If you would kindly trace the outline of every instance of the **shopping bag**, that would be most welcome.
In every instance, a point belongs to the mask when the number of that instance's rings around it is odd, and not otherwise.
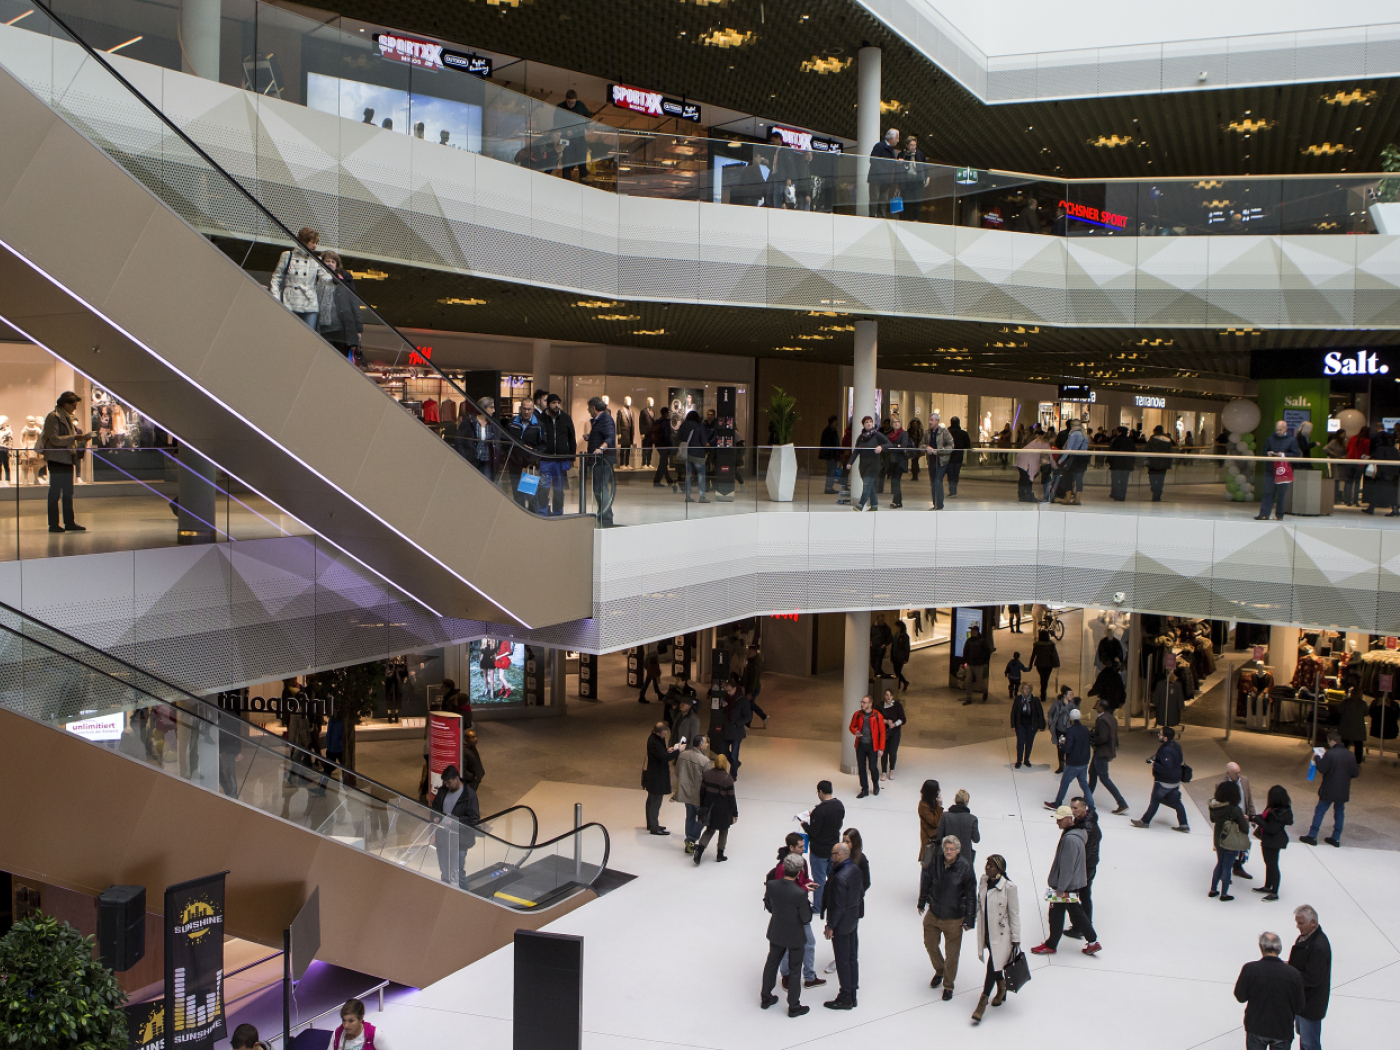
[[[1018,948],[1007,962],[1004,972],[1007,986],[1010,991],[1017,992],[1032,979],[1030,969],[1026,955]]]
[[[889,206],[889,210],[891,214],[899,214],[903,212],[904,208],[904,203],[901,196],[896,196],[890,199]]]
[[[1294,481],[1294,472],[1292,466],[1287,461],[1276,464],[1275,469],[1275,479],[1277,483],[1290,483]]]
[[[538,492],[540,477],[536,474],[526,472],[522,474],[517,485],[517,490],[521,493],[531,497]]]

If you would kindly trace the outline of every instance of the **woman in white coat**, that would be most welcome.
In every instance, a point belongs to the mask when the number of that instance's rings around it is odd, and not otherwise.
[[[987,970],[984,988],[972,1017],[974,1025],[980,1022],[995,987],[996,995],[990,1001],[992,1006],[1000,1006],[1005,1000],[1007,990],[1004,969],[1020,945],[1021,935],[1017,887],[1006,875],[1006,861],[999,855],[992,855],[987,859],[978,892],[977,944],[979,962],[986,956]]]
[[[297,248],[282,253],[272,276],[270,291],[285,307],[303,320],[313,331],[317,329],[320,306],[320,289],[333,283],[330,273],[320,262],[316,252],[319,242],[319,233],[310,227],[299,230]]]

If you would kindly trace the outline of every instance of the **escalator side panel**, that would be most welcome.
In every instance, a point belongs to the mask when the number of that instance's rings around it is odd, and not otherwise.
[[[0,171],[0,261],[0,313],[64,359],[441,615],[544,626],[592,614],[593,522],[587,518],[551,522],[526,513],[410,414],[402,410],[218,250],[1,68],[0,108],[7,116],[7,147]],[[510,587],[506,568],[526,564],[549,588]],[[494,518],[509,527],[483,529]]]
[[[0,809],[0,869],[95,896],[112,883],[147,885],[149,901],[158,909],[163,886],[228,868],[227,933],[271,946],[281,946],[282,932],[312,888],[320,886],[323,942],[318,959],[421,988],[509,943],[516,928],[539,928],[595,897],[589,890],[554,907],[522,913],[507,910],[98,747],[0,709],[0,797],[23,802]]]

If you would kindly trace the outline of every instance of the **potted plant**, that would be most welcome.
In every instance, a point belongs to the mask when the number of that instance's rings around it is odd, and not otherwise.
[[[1379,180],[1376,191],[1375,202],[1371,205],[1369,210],[1378,233],[1385,235],[1400,235],[1400,177]],[[1382,149],[1382,171],[1400,173],[1400,147],[1393,143]]]
[[[796,399],[780,387],[775,387],[767,409],[775,447],[771,450],[765,477],[765,482],[770,502],[789,502],[793,501],[797,471],[797,459],[792,441],[793,432],[799,416],[795,409]]]
[[[126,1050],[128,1043],[127,1019],[122,1009],[126,996],[114,975],[94,958],[93,941],[66,923],[40,912],[15,923],[0,942],[0,1046],[17,1050]]]

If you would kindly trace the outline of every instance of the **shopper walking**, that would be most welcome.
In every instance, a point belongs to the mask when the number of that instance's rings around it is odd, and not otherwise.
[[[905,712],[901,702],[895,698],[890,690],[885,690],[880,714],[884,721],[886,746],[884,752],[880,757],[880,779],[893,782],[902,730],[905,723]]]
[[[684,463],[677,466],[684,469],[685,502],[709,503],[706,493],[706,467],[707,445],[700,414],[692,408],[686,415],[676,435],[680,448],[684,449]],[[695,489],[696,495],[692,496],[692,479],[699,477]]]
[[[799,854],[789,853],[782,861],[783,877],[768,880],[765,892],[764,905],[770,916],[767,933],[770,949],[763,971],[760,1004],[765,1010],[779,1000],[772,994],[781,960],[786,957],[790,973],[800,968],[812,917],[812,909],[807,894],[798,884],[804,865]],[[810,1010],[800,1002],[801,983],[791,979],[787,984],[788,1013],[790,1017],[801,1016]]]
[[[465,860],[467,852],[475,842],[475,835],[472,829],[480,820],[480,810],[475,790],[463,781],[456,765],[449,765],[442,771],[442,782],[429,808],[439,815],[433,819],[438,828],[434,833],[434,843],[442,882],[460,886],[465,880]],[[454,861],[454,839],[456,856]]]
[[[1073,814],[1069,807],[1060,807],[1054,816],[1061,833],[1054,860],[1047,881],[1050,891],[1049,925],[1050,933],[1047,941],[1032,949],[1033,954],[1044,955],[1055,954],[1063,933],[1064,919],[1067,914],[1073,926],[1086,942],[1082,954],[1095,956],[1101,949],[1095,931],[1080,901],[1080,893],[1088,882],[1086,855],[1087,831],[1075,826]]]
[[[1356,435],[1349,438],[1347,442],[1346,458],[1349,462],[1347,466],[1342,467],[1344,480],[1341,502],[1347,506],[1359,506],[1358,496],[1365,468],[1359,461],[1369,458],[1371,446],[1371,434],[1369,426],[1363,426]]]
[[[909,689],[909,683],[903,672],[903,668],[908,662],[911,655],[912,645],[907,626],[902,617],[895,621],[893,640],[891,646],[890,656],[898,686],[902,690]]]
[[[1360,775],[1354,755],[1345,748],[1338,732],[1332,731],[1327,734],[1327,750],[1320,756],[1314,757],[1313,764],[1321,778],[1317,801],[1308,835],[1300,837],[1300,841],[1311,846],[1317,845],[1317,836],[1329,808],[1333,808],[1333,835],[1324,840],[1330,845],[1339,847],[1344,824],[1346,804],[1349,800],[1351,781]]]
[[[761,718],[763,722],[762,728],[766,729],[768,719],[765,711],[759,706],[758,699],[762,689],[762,678],[764,667],[763,657],[758,644],[750,644],[747,648],[746,658],[741,677],[741,688],[748,698],[752,714]]]
[[[654,650],[644,647],[646,654],[644,658],[644,675],[637,703],[645,704],[650,702],[646,697],[648,686],[653,689],[658,701],[663,699],[659,684],[662,672],[660,656],[663,649],[663,645],[658,645]]]
[[[1148,761],[1152,768],[1154,784],[1149,806],[1142,819],[1130,821],[1135,827],[1144,828],[1149,826],[1159,807],[1164,802],[1176,811],[1178,818],[1178,823],[1174,830],[1185,833],[1190,832],[1189,823],[1180,790],[1186,768],[1181,747],[1175,740],[1175,731],[1167,726],[1159,731],[1159,748]]]
[[[559,394],[547,394],[545,411],[539,418],[542,443],[540,469],[541,478],[538,499],[541,514],[545,516],[561,516],[564,512],[564,496],[567,478],[577,452],[577,444],[574,424],[571,417],[562,410],[562,401]]]
[[[839,990],[836,998],[823,1004],[829,1009],[846,1010],[855,1008],[858,1004],[859,973],[858,954],[858,923],[863,906],[864,888],[861,870],[851,862],[851,849],[844,843],[839,843],[831,849],[831,874],[822,896],[822,905],[825,921],[824,936],[833,943]]]
[[[650,431],[651,442],[657,454],[657,465],[653,477],[653,487],[660,487],[664,484],[669,484],[673,492],[677,492],[677,484],[670,471],[670,456],[673,443],[673,429],[671,425],[669,407],[663,405]]]
[[[703,822],[701,818],[702,782],[705,773],[713,767],[713,756],[708,752],[706,737],[698,735],[681,749],[676,760],[676,800],[685,807],[685,852],[692,855],[703,828]]]
[[[924,944],[934,971],[930,988],[943,987],[942,1000],[952,1000],[957,975],[963,929],[974,929],[977,904],[977,884],[970,862],[960,855],[961,845],[957,837],[951,834],[939,839],[939,848],[931,863],[922,869],[917,909],[922,917]],[[940,939],[947,952],[940,950]]]
[[[883,452],[889,445],[889,441],[875,426],[873,417],[865,416],[862,420],[862,430],[855,440],[852,454],[854,470],[859,476],[861,492],[854,509],[861,512],[868,503],[872,512],[878,510],[877,483],[880,475]]]
[[[931,485],[931,510],[943,510],[945,505],[944,485],[954,446],[952,434],[941,423],[939,413],[934,412],[929,415],[928,427],[925,433],[923,450],[928,457],[929,474]]]
[[[988,1005],[998,1007],[1005,1002],[1007,987],[1004,972],[1010,960],[1019,951],[1021,939],[1018,893],[1016,886],[1006,874],[1006,862],[999,854],[988,857],[983,875],[978,885],[976,934],[979,962],[986,958],[987,969],[983,990],[972,1016],[973,1024],[979,1024]]]
[[[1218,784],[1208,808],[1213,828],[1213,842],[1217,857],[1208,897],[1229,901],[1235,899],[1229,893],[1232,874],[1241,844],[1247,849],[1248,844],[1247,821],[1240,806],[1240,790],[1235,782],[1227,780]]]
[[[747,726],[752,716],[752,709],[747,696],[741,688],[739,674],[731,673],[729,681],[724,684],[724,696],[721,702],[724,719],[722,732],[723,744],[721,750],[728,760],[728,769],[733,776],[737,777],[741,764],[739,757],[742,744],[747,734]]]
[[[1016,651],[1008,662],[1004,670],[1004,674],[1008,681],[1009,699],[1015,701],[1020,691],[1022,675],[1031,668],[1022,663],[1020,651]]]
[[[932,862],[931,846],[936,847],[938,830],[944,814],[940,788],[938,781],[930,779],[925,780],[921,788],[921,795],[917,810],[920,838],[919,860],[921,864],[926,865]]]
[[[1296,1017],[1305,1007],[1305,997],[1302,978],[1298,971],[1281,960],[1282,943],[1277,933],[1265,932],[1260,935],[1258,942],[1261,958],[1242,967],[1234,989],[1234,996],[1238,1002],[1245,1004],[1244,1023],[1247,1050],[1291,1050]]]
[[[1032,648],[1030,660],[1031,667],[1036,670],[1040,678],[1040,699],[1043,704],[1046,700],[1050,676],[1061,664],[1056,644],[1051,640],[1048,630],[1038,630],[1037,638]]]
[[[1074,708],[1072,691],[1065,686],[1052,703],[1047,713],[1047,725],[1051,738],[1057,749],[1058,764],[1055,773],[1062,774],[1065,768],[1065,750],[1063,741],[1071,723],[1070,713]]]
[[[650,835],[665,836],[671,833],[658,822],[662,800],[672,793],[670,763],[673,754],[683,749],[680,744],[669,748],[666,743],[670,727],[663,721],[656,723],[646,743],[646,765],[642,780],[642,785],[647,794],[646,807],[646,825]]]
[[[829,874],[832,848],[840,841],[845,813],[843,804],[834,798],[832,782],[823,779],[816,786],[819,802],[811,811],[807,821],[801,822],[802,831],[808,835],[812,874],[815,884],[813,901],[814,909],[819,915],[823,913],[823,890]]]
[[[725,852],[729,828],[738,820],[737,801],[734,789],[734,781],[729,771],[729,763],[725,755],[716,755],[713,759],[713,768],[703,774],[701,784],[701,807],[705,828],[699,839],[693,852],[693,863],[698,866],[705,850],[716,831],[719,835],[715,860],[722,863],[728,859]]]
[[[1304,1007],[1297,1012],[1295,1019],[1301,1050],[1321,1050],[1321,1026],[1329,1006],[1332,962],[1332,951],[1329,939],[1320,927],[1317,912],[1305,903],[1294,910],[1294,916],[1299,935],[1290,952],[1288,965],[1301,973],[1304,993]]]
[[[1081,711],[1076,707],[1068,710],[1068,727],[1060,738],[1063,767],[1058,793],[1054,801],[1045,803],[1047,809],[1058,809],[1063,802],[1069,786],[1072,782],[1078,782],[1084,792],[1089,808],[1093,810],[1094,804],[1089,784],[1089,767],[1093,757],[1092,733],[1081,722]]]
[[[1265,463],[1263,470],[1262,500],[1256,520],[1268,520],[1272,506],[1276,519],[1282,520],[1284,516],[1284,505],[1294,476],[1292,465],[1286,461],[1299,455],[1296,437],[1288,435],[1288,423],[1281,419],[1276,422],[1274,432],[1265,439],[1264,447],[1261,451],[1263,455],[1281,461],[1277,463]]]
[[[1400,458],[1400,449],[1397,449],[1395,435],[1378,432],[1372,440],[1370,457],[1376,469],[1375,476],[1367,478],[1365,484],[1365,498],[1368,505],[1361,511],[1372,516],[1378,507],[1390,507],[1387,517],[1400,516],[1400,509],[1397,505],[1397,493],[1400,489],[1400,465],[1395,464]]]
[[[353,364],[358,364],[356,357],[361,345],[363,326],[360,316],[360,301],[354,290],[354,279],[345,269],[339,254],[327,250],[323,257],[326,267],[334,276],[333,280],[319,285],[317,331]]]
[[[885,475],[890,482],[891,508],[902,508],[902,478],[907,469],[907,465],[911,454],[908,450],[910,445],[907,433],[896,418],[886,436],[890,446],[885,453]]]
[[[954,805],[945,812],[939,823],[935,837],[936,841],[940,843],[950,834],[959,840],[960,852],[970,866],[975,865],[976,854],[973,846],[980,841],[980,831],[977,817],[971,813],[969,808],[970,794],[964,789],[960,789],[956,792]]]
[[[1252,822],[1256,815],[1252,794],[1248,777],[1243,774],[1240,766],[1234,762],[1228,762],[1226,768],[1225,779],[1238,785],[1240,793],[1240,807],[1247,821]],[[1245,870],[1244,864],[1248,857],[1247,849],[1237,856],[1233,868],[1233,877],[1252,881],[1253,876]],[[1246,834],[1249,827],[1245,827]]]
[[[852,717],[848,730],[856,739],[856,762],[860,785],[860,791],[856,798],[865,798],[871,793],[872,781],[874,793],[878,796],[880,789],[879,760],[884,753],[886,745],[886,727],[882,715],[873,709],[871,698],[867,696],[860,701],[860,709]]]
[[[1128,434],[1128,428],[1120,425],[1108,445],[1108,452],[1114,454],[1107,457],[1110,471],[1110,499],[1121,502],[1126,501],[1131,474],[1135,464],[1136,445]]]
[[[1031,765],[1031,754],[1036,734],[1046,728],[1046,718],[1041,700],[1035,695],[1032,685],[1027,682],[1022,684],[1020,694],[1012,704],[1011,717],[1011,725],[1016,736],[1017,744],[1015,769]]]
[[[982,704],[987,702],[989,690],[989,666],[994,648],[982,634],[979,625],[973,623],[970,628],[969,633],[963,644],[963,656],[965,668],[965,698],[962,705],[967,706],[973,704],[973,692],[980,692]]]
[[[344,1003],[340,1011],[341,1024],[335,1029],[331,1042],[331,1050],[392,1050],[389,1043],[377,1026],[365,1021],[365,1004],[357,998],[351,998]]]
[[[1089,788],[1092,793],[1101,781],[1113,797],[1118,807],[1112,811],[1116,815],[1128,811],[1128,806],[1121,793],[1109,776],[1109,766],[1116,756],[1119,741],[1117,720],[1112,710],[1104,700],[1099,700],[1095,706],[1096,718],[1092,733],[1093,758],[1089,776]]]
[[[38,443],[47,467],[49,484],[47,499],[48,529],[50,533],[83,532],[87,529],[76,522],[73,503],[76,468],[83,454],[82,449],[92,438],[93,434],[81,432],[75,414],[81,400],[74,391],[65,391],[58,397],[54,409],[48,413],[44,421]],[[62,525],[60,525],[60,504],[62,511]],[[9,455],[8,448],[2,454]]]
[[[1364,749],[1367,736],[1366,718],[1368,707],[1358,684],[1348,688],[1347,695],[1340,706],[1338,732],[1344,744],[1352,748],[1358,765],[1364,763],[1365,759]]]
[[[971,439],[967,431],[962,428],[959,417],[952,417],[948,426],[948,431],[953,443],[953,450],[949,457],[946,477],[948,498],[957,497],[961,470],[965,463],[965,457],[972,444]]]
[[[883,664],[886,649],[892,645],[893,637],[891,630],[885,622],[884,615],[880,614],[873,622],[870,629],[870,661],[872,674],[878,676],[884,676]]]
[[[1265,864],[1265,874],[1263,885],[1253,890],[1264,893],[1264,900],[1277,900],[1280,884],[1280,875],[1278,861],[1280,851],[1287,848],[1288,838],[1287,827],[1292,825],[1294,821],[1289,794],[1283,786],[1275,785],[1269,789],[1265,811],[1251,820],[1256,825],[1255,834],[1259,841]]]
[[[282,253],[272,275],[270,286],[271,294],[291,312],[295,314],[313,330],[317,329],[321,286],[331,284],[333,280],[329,271],[321,263],[315,252],[319,244],[319,232],[306,226],[297,233],[297,246]]]
[[[1175,450],[1165,434],[1162,426],[1156,425],[1143,451],[1149,455],[1146,462],[1152,502],[1161,502],[1166,476],[1171,468],[1173,460],[1166,457]]]
[[[1084,798],[1076,796],[1069,803],[1074,819],[1074,826],[1083,829],[1086,834],[1085,850],[1086,882],[1080,894],[1081,903],[1088,919],[1092,923],[1093,913],[1092,888],[1100,858],[1102,834],[1098,821],[1097,813]],[[1080,939],[1080,933],[1072,929],[1064,935],[1073,939]]]
[[[820,437],[820,449],[818,458],[825,462],[825,481],[824,494],[836,494],[839,480],[841,451],[840,436],[836,426],[837,416],[831,415]]]

